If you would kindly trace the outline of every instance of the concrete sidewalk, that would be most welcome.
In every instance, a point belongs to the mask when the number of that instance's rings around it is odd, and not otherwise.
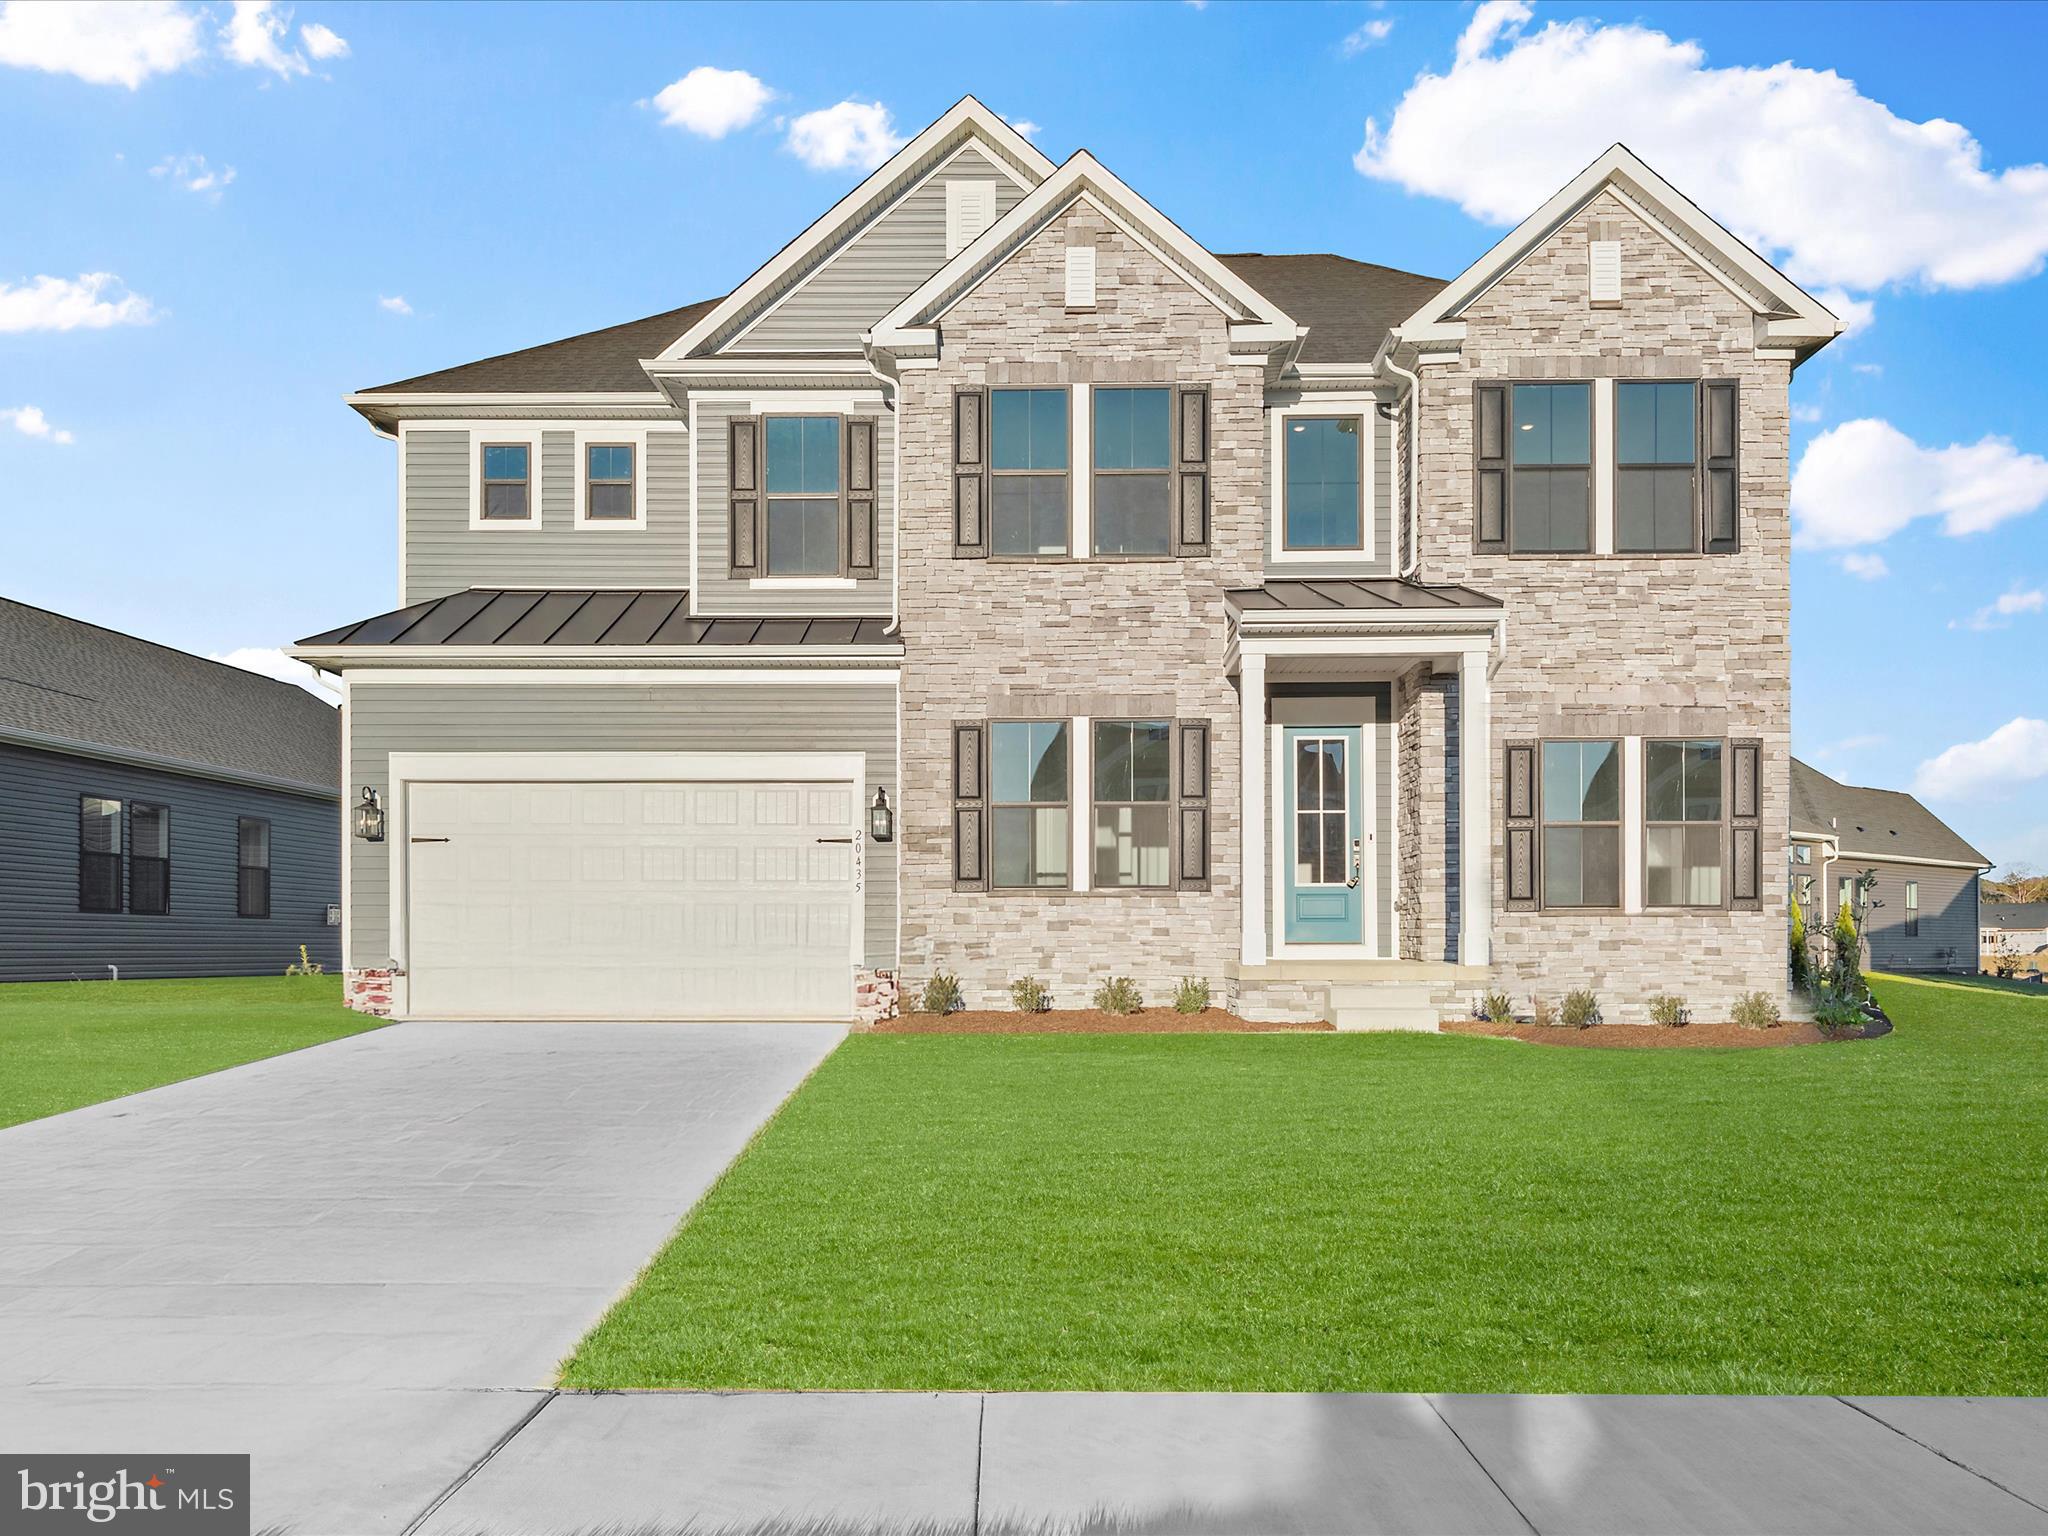
[[[1630,1532],[2048,1532],[2048,1400],[1340,1395],[560,1393],[533,1397],[529,1417],[409,1528],[436,1536],[589,1536],[910,1533],[920,1536],[1019,1536],[1023,1533]]]

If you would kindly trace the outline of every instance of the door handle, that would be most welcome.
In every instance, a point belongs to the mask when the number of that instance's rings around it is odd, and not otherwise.
[[[850,836],[839,836],[837,837],[818,837],[813,840],[821,844],[850,844],[855,840]]]
[[[1362,870],[1361,849],[1361,839],[1354,838],[1351,847],[1352,854],[1350,875],[1347,881],[1347,888],[1356,888],[1360,882]]]
[[[447,843],[451,840],[446,836],[439,837],[432,837],[414,836],[409,838],[409,842],[413,844],[436,843]]]

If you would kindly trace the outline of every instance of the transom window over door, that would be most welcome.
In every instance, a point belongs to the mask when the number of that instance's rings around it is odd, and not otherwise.
[[[1168,886],[1170,878],[1171,721],[1095,721],[1093,727],[1094,831],[1093,885],[1098,888]]]
[[[990,728],[990,765],[994,887],[999,888],[1068,888],[1071,850],[1068,723],[1064,721],[994,722]]]
[[[593,443],[585,445],[586,500],[585,518],[592,521],[630,521],[636,517],[635,482],[635,447],[628,443],[609,444]]]
[[[78,907],[81,912],[119,912],[122,908],[122,802],[118,799],[83,795],[80,804],[79,877]]]
[[[1621,905],[1621,845],[1622,775],[1619,743],[1611,741],[1555,741],[1543,743],[1541,785],[1543,906],[1617,908]]]
[[[767,495],[766,572],[769,576],[835,576],[840,574],[840,422],[837,416],[770,416],[765,423],[766,491]]]
[[[1068,393],[1064,388],[995,389],[990,392],[993,491],[991,552],[996,556],[1028,557],[1067,554],[1069,537],[1069,444]]]
[[[1284,496],[1283,547],[1290,550],[1357,550],[1363,548],[1363,421],[1354,416],[1331,418],[1286,418],[1284,425]]]
[[[1093,496],[1094,551],[1101,556],[1163,556],[1169,554],[1171,529],[1172,390],[1165,387],[1097,387],[1092,392]]]
[[[1303,736],[1295,739],[1294,770],[1296,778],[1295,817],[1295,886],[1346,886],[1352,878],[1349,814],[1349,780],[1351,765],[1347,759],[1348,738]]]
[[[1565,384],[1516,384],[1509,392],[1511,414],[1509,440],[1511,472],[1509,519],[1512,551],[1519,553],[1582,553],[1590,550],[1591,388],[1585,383]]]
[[[1645,903],[1652,907],[1691,906],[1717,907],[1723,904],[1724,831],[1723,744],[1717,740],[1653,740],[1645,742]]]
[[[158,915],[168,913],[170,893],[169,811],[161,806],[134,802],[130,811],[129,909],[132,913]]]
[[[482,518],[491,521],[528,521],[532,514],[531,475],[531,448],[525,443],[483,443],[481,447]]]
[[[1620,381],[1616,386],[1616,548],[1623,553],[1685,553],[1695,550],[1697,521],[1695,487],[1696,403],[1695,386],[1690,383]]]

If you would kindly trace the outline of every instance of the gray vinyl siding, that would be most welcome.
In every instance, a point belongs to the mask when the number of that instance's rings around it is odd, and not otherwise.
[[[998,218],[1021,200],[1025,191],[976,148],[967,147],[940,171],[885,211],[745,331],[729,349],[740,352],[860,352],[860,336],[945,263],[946,181],[954,179],[995,181]]]
[[[892,684],[651,685],[586,684],[376,684],[359,674],[351,679],[348,723],[351,783],[374,786],[388,798],[391,752],[630,752],[634,751],[863,752],[869,785],[888,787],[893,803],[901,803],[897,774],[896,692]],[[390,962],[389,845],[351,840],[349,941],[352,967],[382,967]],[[897,844],[870,844],[867,848],[865,933],[869,965],[895,966],[897,919]]]
[[[1269,504],[1271,521],[1266,542],[1267,576],[1301,578],[1322,575],[1361,576],[1388,575],[1395,573],[1401,531],[1394,520],[1395,492],[1394,428],[1370,405],[1363,411],[1371,433],[1372,475],[1370,516],[1372,520],[1374,557],[1370,562],[1336,556],[1326,560],[1280,562],[1273,557],[1281,547],[1284,500],[1284,452],[1271,468]],[[1331,414],[1349,413],[1353,406],[1331,408]]]
[[[689,561],[688,438],[679,421],[649,432],[646,451],[647,525],[644,529],[579,528],[574,525],[575,436],[572,430],[544,431],[539,472],[541,528],[473,529],[469,526],[472,433],[462,429],[406,428],[404,456],[404,599],[412,604],[472,587],[509,586],[686,587]],[[524,431],[530,422],[507,423]]]
[[[304,942],[315,960],[332,970],[340,966],[339,930],[326,925],[326,907],[339,901],[340,802],[11,746],[0,748],[0,981],[105,978],[112,964],[124,979],[281,974]],[[129,808],[138,801],[169,811],[170,909],[165,915],[78,911],[80,796],[115,797],[123,802],[123,906],[128,896]],[[271,821],[271,918],[237,916],[238,818],[246,815]]]
[[[1865,923],[1871,968],[1898,971],[1953,969],[1976,971],[1978,956],[1978,873],[1972,870],[1861,860],[1845,854],[1830,865],[1831,882],[1874,868],[1879,876],[1873,895],[1877,903]],[[1905,882],[1918,881],[1919,931],[1917,937],[1906,937]]]
[[[745,577],[736,581],[728,575],[730,531],[729,484],[729,422],[732,417],[749,413],[750,403],[741,399],[702,399],[697,405],[697,446],[699,554],[693,611],[704,614],[878,616],[893,613],[896,539],[895,415],[881,407],[878,397],[870,409],[876,418],[878,576],[843,588],[782,590],[752,586]]]

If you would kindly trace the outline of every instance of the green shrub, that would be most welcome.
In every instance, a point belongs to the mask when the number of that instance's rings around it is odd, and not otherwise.
[[[1552,1027],[1558,1023],[1555,1007],[1545,998],[1532,995],[1532,1020],[1538,1027]]]
[[[1211,1003],[1211,989],[1206,979],[1183,976],[1178,983],[1173,998],[1173,1007],[1179,1014],[1188,1015],[1200,1013],[1208,1009]]]
[[[1833,1040],[1861,1034],[1868,1020],[1858,1003],[1830,987],[1823,986],[1816,991],[1814,1006],[1815,1023],[1825,1038]]]
[[[1657,994],[1648,999],[1649,1010],[1653,1024],[1666,1027],[1681,1027],[1689,1022],[1689,1014],[1681,997],[1670,994]]]
[[[1746,1029],[1768,1029],[1776,1026],[1780,1020],[1780,1013],[1775,1001],[1762,991],[1752,991],[1737,999],[1732,1011],[1733,1022]]]
[[[1812,968],[1807,925],[1802,905],[1796,893],[1791,897],[1789,911],[1789,960],[1792,983],[1797,988],[1804,989],[1809,983]]]
[[[324,974],[324,968],[321,963],[311,960],[308,946],[303,944],[299,946],[299,961],[287,965],[284,974],[288,976],[307,976]]]
[[[1835,924],[1833,950],[1828,981],[1833,990],[1852,1002],[1860,1002],[1868,993],[1860,968],[1860,927],[1850,901],[1845,899],[1841,904]],[[1860,891],[1865,877],[1859,877],[1856,888]]]
[[[1596,995],[1588,989],[1575,989],[1568,993],[1562,1003],[1560,1017],[1565,1028],[1584,1029],[1600,1022],[1600,1010]]]
[[[1010,984],[1009,992],[1013,1006],[1017,1011],[1024,1013],[1037,1013],[1046,1011],[1051,1006],[1051,995],[1048,989],[1038,978],[1027,976],[1015,980]]]
[[[1505,992],[1493,991],[1483,995],[1478,1006],[1479,1017],[1498,1025],[1513,1024],[1514,1018],[1511,999]]]
[[[1126,1015],[1138,1011],[1143,1005],[1142,996],[1134,980],[1127,977],[1111,976],[1101,981],[1094,994],[1094,1006],[1101,1011],[1115,1015]]]
[[[920,991],[916,1012],[930,1014],[947,1014],[964,1009],[964,999],[957,976],[946,972],[938,972],[933,975]]]

